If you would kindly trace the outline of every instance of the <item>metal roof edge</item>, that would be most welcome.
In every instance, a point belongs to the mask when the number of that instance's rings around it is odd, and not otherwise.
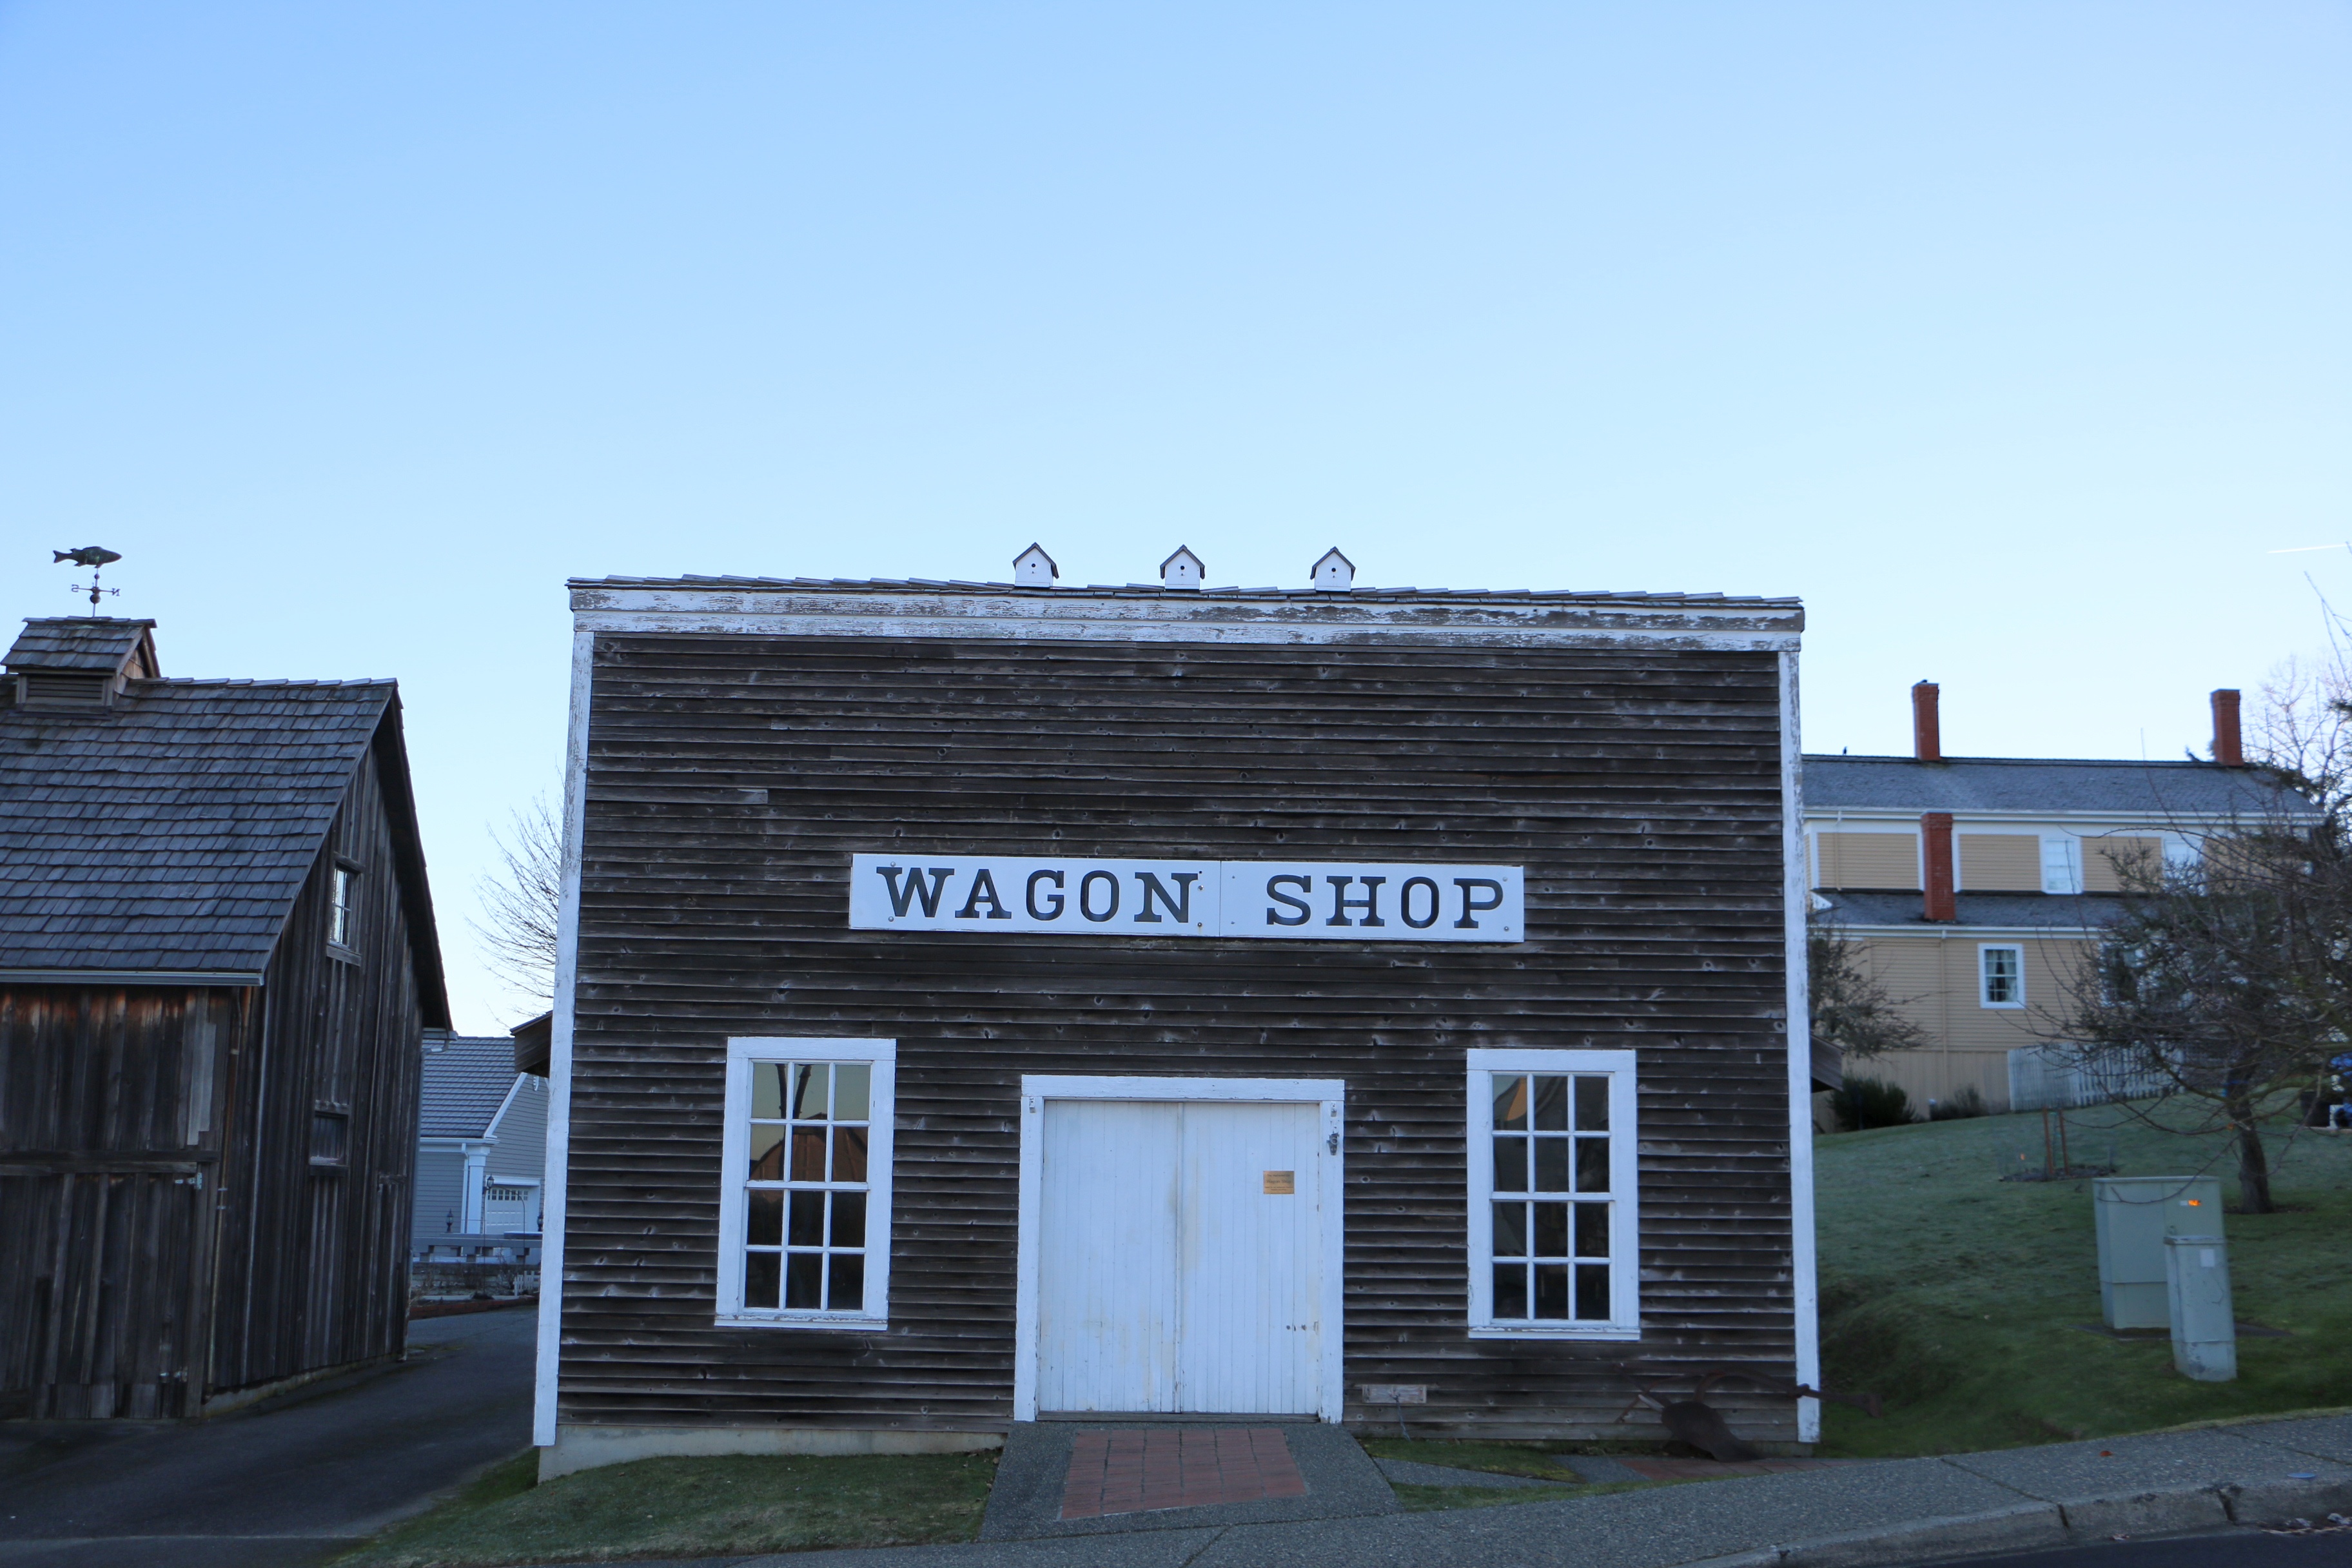
[[[1009,595],[1068,602],[1090,598],[1158,598],[1193,603],[1214,600],[1274,601],[1330,605],[1366,600],[1443,602],[1508,601],[1662,606],[1684,605],[1748,609],[1801,610],[1802,600],[1797,596],[1735,595],[1717,592],[1540,589],[1463,589],[1358,586],[1343,592],[1317,588],[1212,586],[1171,590],[1158,583],[1047,587],[993,582],[926,580],[790,578],[692,574],[675,577],[577,577],[566,579],[567,591],[628,590],[693,592]]]

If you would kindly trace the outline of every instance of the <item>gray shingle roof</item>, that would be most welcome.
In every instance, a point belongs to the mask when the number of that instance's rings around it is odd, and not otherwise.
[[[1916,926],[1925,934],[1945,930],[1977,928],[2034,928],[2050,930],[2053,935],[2077,933],[2112,920],[2125,907],[2121,899],[2106,895],[2049,895],[2018,892],[1961,892],[1956,896],[1958,921],[1948,924],[1924,921],[1924,896],[1917,892],[1864,892],[1822,889],[1817,895],[1830,902],[1842,921],[1853,926]]]
[[[2263,816],[2275,810],[2311,816],[2307,802],[2277,785],[2263,770],[2225,768],[2208,763],[1969,758],[1926,763],[1910,758],[1807,755],[1803,760],[1803,802],[1809,814],[1842,808],[1927,811],[2084,812],[2158,817]]]
[[[353,772],[396,698],[393,681],[333,683],[135,680],[111,709],[0,709],[0,969],[261,970],[314,860]],[[438,992],[437,962],[425,988]],[[429,906],[417,915],[429,932]]]
[[[112,674],[122,668],[155,624],[152,620],[104,617],[28,617],[24,629],[2,661],[10,671],[37,668],[47,671]]]
[[[483,1037],[428,1035],[422,1060],[420,1131],[421,1136],[481,1137],[517,1079],[511,1037]]]

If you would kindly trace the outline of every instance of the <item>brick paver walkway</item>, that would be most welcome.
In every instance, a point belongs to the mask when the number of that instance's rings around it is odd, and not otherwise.
[[[1278,1429],[1174,1426],[1157,1429],[1086,1430],[1076,1434],[1060,1518],[1074,1520],[1160,1509],[1242,1502],[1305,1496],[1308,1488]]]

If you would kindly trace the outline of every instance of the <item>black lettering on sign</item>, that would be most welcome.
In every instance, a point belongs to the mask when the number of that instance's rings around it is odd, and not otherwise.
[[[1388,879],[1384,877],[1367,876],[1361,879],[1365,888],[1364,896],[1359,899],[1348,897],[1346,888],[1359,879],[1343,876],[1329,876],[1325,879],[1330,886],[1334,896],[1333,913],[1326,922],[1327,926],[1348,926],[1351,923],[1370,928],[1382,928],[1385,923],[1378,912],[1378,889]],[[1351,909],[1362,909],[1366,913],[1360,921],[1351,922],[1345,912]]]
[[[1463,915],[1454,924],[1455,929],[1479,929],[1479,922],[1473,917],[1476,913],[1498,909],[1504,901],[1502,883],[1490,879],[1469,879],[1456,878],[1454,883],[1463,890]],[[1492,896],[1483,902],[1475,900],[1473,890],[1484,889]]]
[[[1407,879],[1400,888],[1401,918],[1407,926],[1415,930],[1424,930],[1433,925],[1439,917],[1442,894],[1435,882],[1431,878],[1417,876]],[[1424,918],[1416,919],[1413,910],[1413,896],[1415,889],[1426,889],[1428,898],[1427,914]]]
[[[959,919],[978,919],[978,903],[983,899],[987,900],[990,911],[986,918],[992,920],[1009,920],[1013,918],[1011,912],[1002,908],[991,870],[984,867],[978,870],[971,894],[955,917]]]
[[[904,868],[892,866],[877,868],[877,873],[884,877],[888,887],[894,916],[904,918],[914,901],[919,900],[925,918],[937,918],[942,889],[947,879],[955,873],[952,868],[929,868],[929,872],[933,879],[927,890],[923,885],[923,868],[906,871],[908,884],[902,892],[898,879]]]
[[[1270,899],[1295,910],[1296,914],[1280,914],[1272,907],[1265,911],[1265,922],[1272,926],[1296,927],[1306,924],[1311,914],[1310,907],[1304,898],[1279,890],[1279,885],[1286,884],[1297,888],[1302,894],[1311,890],[1311,880],[1307,877],[1297,875],[1277,875],[1268,879],[1265,890]]]
[[[1161,916],[1152,911],[1155,900],[1167,908],[1179,922],[1190,924],[1189,901],[1192,884],[1199,879],[1199,872],[1170,873],[1171,879],[1178,884],[1178,894],[1172,899],[1156,874],[1136,871],[1135,876],[1139,884],[1141,906],[1134,923],[1164,923]]]
[[[1082,879],[1078,891],[1079,910],[1085,918],[1095,924],[1107,921],[1118,913],[1120,899],[1119,886],[1116,876],[1108,871],[1097,869],[1087,872]],[[1091,906],[1090,889],[1098,880],[1109,889],[1109,903],[1098,915]]]
[[[1025,897],[1026,909],[1030,918],[1043,921],[1057,920],[1066,907],[1065,896],[1059,889],[1065,886],[1064,873],[1058,870],[1042,869],[1032,872],[1027,880]],[[1047,910],[1039,908],[1038,889],[1040,883],[1049,879],[1056,890],[1051,896],[1051,909]]]

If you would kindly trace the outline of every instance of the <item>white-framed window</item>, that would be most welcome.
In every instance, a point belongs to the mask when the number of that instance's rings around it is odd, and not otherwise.
[[[1469,1330],[1472,1338],[1633,1340],[1640,1338],[1634,1051],[1474,1049],[1468,1052]]]
[[[357,869],[347,866],[338,865],[332,868],[331,880],[331,902],[328,938],[331,944],[349,949],[354,945]]]
[[[2022,1008],[2025,1003],[2021,944],[1979,944],[1980,1005],[1989,1008]]]
[[[716,1316],[719,1322],[784,1327],[874,1327],[887,1322],[896,1042],[867,1039],[767,1037],[729,1041]]]

